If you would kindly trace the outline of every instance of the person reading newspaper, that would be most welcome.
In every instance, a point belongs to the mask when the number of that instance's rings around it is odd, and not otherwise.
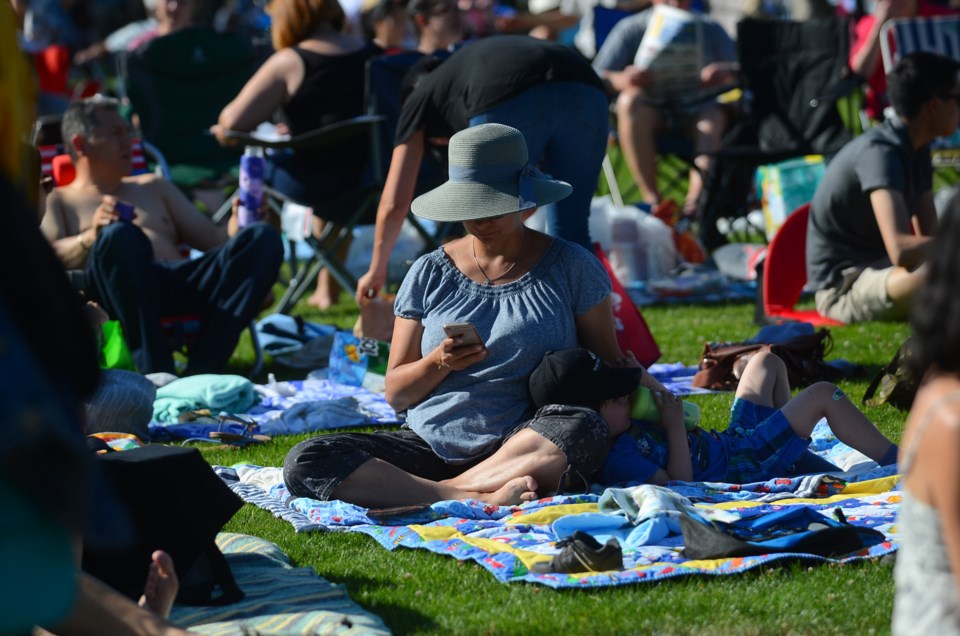
[[[704,90],[731,81],[737,72],[735,43],[719,24],[707,17],[689,12],[691,0],[653,0],[653,6],[616,24],[595,58],[594,67],[603,80],[609,93],[616,98],[617,123],[620,143],[625,159],[646,203],[655,206],[662,201],[656,178],[656,135],[664,133],[676,133],[688,137],[694,144],[696,169],[691,169],[688,190],[683,207],[684,215],[694,215],[703,186],[702,174],[711,168],[710,152],[718,150],[727,119],[724,109],[716,100],[698,99]]]

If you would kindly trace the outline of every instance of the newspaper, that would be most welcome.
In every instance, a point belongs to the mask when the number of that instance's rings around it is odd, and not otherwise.
[[[664,4],[656,4],[634,60],[634,66],[652,71],[652,82],[647,91],[651,97],[673,97],[697,93],[701,88],[700,74],[703,67],[704,49],[704,35],[703,22],[696,14]]]

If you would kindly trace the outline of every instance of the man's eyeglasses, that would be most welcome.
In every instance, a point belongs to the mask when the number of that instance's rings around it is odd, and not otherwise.
[[[40,184],[46,194],[49,195],[55,187],[55,183],[52,176],[45,176],[40,179]]]

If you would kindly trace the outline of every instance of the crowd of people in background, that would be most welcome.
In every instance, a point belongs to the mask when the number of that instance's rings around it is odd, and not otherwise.
[[[957,304],[958,202],[954,200],[941,223],[934,205],[930,144],[960,126],[960,62],[930,53],[910,54],[887,74],[879,60],[880,27],[893,18],[956,13],[947,0],[791,0],[744,2],[717,0],[517,0],[272,0],[265,5],[244,0],[14,0],[0,12],[0,27],[16,21],[19,47],[37,74],[0,74],[4,86],[38,98],[30,104],[0,102],[1,190],[9,193],[14,251],[6,256],[39,263],[23,279],[39,281],[49,313],[71,321],[74,331],[57,335],[57,352],[37,334],[39,307],[25,307],[23,285],[5,282],[0,299],[0,333],[27,346],[0,350],[0,372],[36,379],[34,393],[10,394],[10,429],[56,385],[60,400],[42,406],[55,441],[81,474],[78,408],[101,381],[92,357],[94,343],[76,293],[58,269],[84,270],[80,292],[122,323],[140,372],[177,372],[158,323],[164,314],[198,313],[209,326],[184,373],[222,372],[244,327],[269,303],[282,258],[280,235],[266,222],[239,228],[237,203],[225,228],[215,224],[170,182],[154,175],[131,176],[131,127],[115,98],[86,95],[71,83],[79,71],[183,29],[235,30],[271,52],[210,126],[220,144],[231,145],[230,131],[250,132],[267,121],[294,135],[363,114],[367,63],[378,56],[411,53],[394,146],[379,204],[371,263],[352,294],[361,307],[387,287],[387,264],[408,212],[436,222],[462,223],[466,233],[416,261],[399,289],[386,389],[391,406],[406,412],[408,427],[396,433],[327,435],[304,441],[288,454],[283,473],[292,494],[388,507],[464,496],[507,505],[583,486],[603,469],[610,441],[628,426],[626,395],[612,394],[567,410],[541,403],[532,419],[527,381],[547,351],[582,346],[630,381],[657,390],[659,406],[673,415],[667,442],[641,464],[628,435],[624,474],[652,483],[717,476],[693,466],[679,402],[616,343],[609,276],[591,252],[588,215],[610,132],[611,100],[625,160],[646,204],[659,205],[654,137],[667,129],[690,138],[697,156],[682,211],[692,218],[731,112],[711,101],[681,108],[648,100],[649,74],[633,62],[657,4],[705,13],[707,54],[700,78],[706,88],[737,80],[735,20],[744,17],[775,19],[852,18],[850,68],[866,81],[866,113],[875,125],[834,156],[811,204],[806,266],[820,313],[847,322],[912,319],[917,335],[916,376],[925,378],[900,448],[882,436],[835,385],[819,385],[791,401],[779,360],[758,355],[738,397],[765,407],[753,420],[780,419],[778,429],[757,425],[788,451],[783,464],[794,468],[805,456],[810,430],[821,415],[835,419],[835,433],[885,466],[899,456],[905,476],[902,560],[896,574],[895,632],[958,630],[960,555],[957,480],[942,479],[957,467]],[[351,146],[330,154],[293,151],[270,155],[264,178],[290,200],[318,208],[362,181],[368,147]],[[158,552],[146,573],[147,591],[139,605],[117,597],[79,573],[74,605],[59,608],[64,634],[102,615],[156,626],[151,633],[180,633],[165,621],[178,584],[169,555]],[[73,181],[38,197],[36,160],[22,149],[18,125],[44,115],[62,116],[63,143],[75,170]],[[603,43],[596,41],[592,18],[594,5],[630,11]],[[425,156],[447,156],[447,183],[431,190],[417,181]],[[468,320],[484,331],[484,342],[467,344],[443,326]],[[312,303],[326,309],[340,298],[333,281],[320,281]],[[524,222],[543,206],[547,231],[533,231]],[[78,532],[74,518],[59,542],[67,547]],[[48,244],[30,255],[38,224]],[[0,462],[0,487],[13,484],[8,466]],[[736,475],[737,466],[714,466],[718,475]],[[76,566],[65,548],[63,561],[72,578]],[[185,259],[184,245],[205,253]]]

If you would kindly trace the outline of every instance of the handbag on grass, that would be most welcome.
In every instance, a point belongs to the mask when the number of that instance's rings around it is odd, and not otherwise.
[[[782,359],[786,367],[791,388],[805,387],[818,381],[832,379],[834,375],[823,358],[832,346],[832,339],[827,329],[820,329],[814,333],[798,335],[774,344],[753,342],[729,343],[707,343],[700,358],[699,369],[690,383],[695,387],[717,390],[734,390],[750,357],[758,351],[768,350]]]
[[[180,584],[177,603],[193,605],[225,605],[242,599],[244,595],[237,585],[226,561],[215,542],[216,536],[223,526],[243,505],[243,501],[223,483],[197,449],[160,445],[149,445],[131,450],[111,452],[95,455],[98,468],[125,508],[132,523],[136,539],[127,545],[84,542],[83,570],[135,600],[143,593],[152,552],[160,548],[169,553],[179,574]]]

